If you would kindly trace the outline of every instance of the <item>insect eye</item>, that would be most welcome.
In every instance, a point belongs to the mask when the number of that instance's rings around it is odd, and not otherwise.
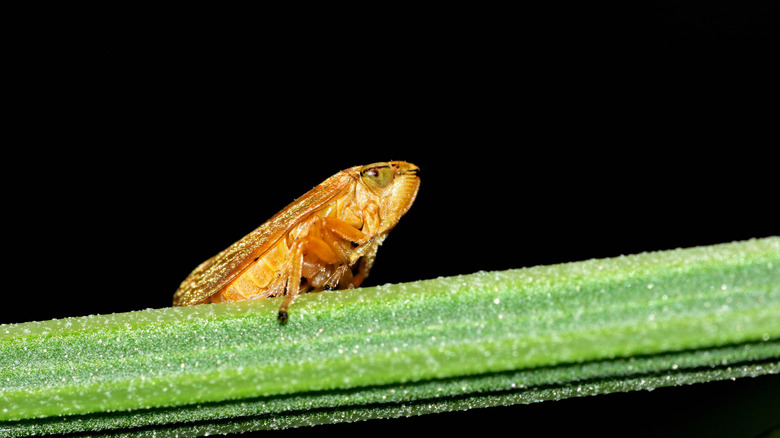
[[[361,172],[361,177],[381,187],[388,185],[393,180],[393,170],[386,164],[373,164],[365,167]]]

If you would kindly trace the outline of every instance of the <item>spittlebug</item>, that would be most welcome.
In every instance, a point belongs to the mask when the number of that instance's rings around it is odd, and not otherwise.
[[[278,314],[278,321],[285,322],[288,318],[288,308],[298,294],[333,289],[347,289],[359,286],[367,276],[375,260],[378,247],[415,200],[419,187],[418,166],[400,161],[391,161],[348,168],[329,178],[296,200],[248,235],[198,266],[180,285],[174,296],[173,305],[179,306],[236,301],[283,296]]]

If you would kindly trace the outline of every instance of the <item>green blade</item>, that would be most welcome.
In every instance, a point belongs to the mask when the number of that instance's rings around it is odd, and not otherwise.
[[[36,433],[98,431],[153,426],[154,433],[195,435],[382,418],[531,402],[777,373],[780,361],[780,237],[499,272],[488,272],[402,284],[299,296],[285,326],[275,322],[276,299],[164,309],[0,326],[0,434],[15,436]]]

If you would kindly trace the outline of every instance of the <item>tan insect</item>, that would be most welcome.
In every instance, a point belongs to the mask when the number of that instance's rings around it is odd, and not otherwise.
[[[248,235],[200,265],[182,283],[174,296],[173,306],[181,306],[283,296],[278,315],[279,322],[285,322],[288,317],[287,309],[299,293],[358,287],[367,276],[374,262],[378,247],[415,200],[420,183],[417,165],[400,161],[391,161],[346,169],[329,178],[296,200]]]

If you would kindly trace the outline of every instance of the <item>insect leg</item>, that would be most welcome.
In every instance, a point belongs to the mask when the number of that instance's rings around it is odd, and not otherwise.
[[[381,223],[381,219],[379,215],[379,208],[374,202],[370,202],[363,208],[363,231],[370,235],[377,233]]]
[[[330,217],[323,217],[322,222],[324,227],[332,231],[340,237],[346,240],[357,243],[362,243],[366,241],[367,235],[351,225],[339,219]]]
[[[301,280],[301,273],[303,262],[303,254],[304,240],[302,239],[293,244],[290,254],[291,259],[291,263],[287,277],[286,293],[280,306],[277,318],[281,323],[286,322],[288,318],[287,309],[296,297],[300,288]]]
[[[285,322],[288,318],[287,309],[298,295],[301,284],[301,279],[303,268],[303,257],[305,253],[309,253],[313,254],[321,261],[325,263],[332,264],[341,261],[335,252],[320,238],[309,235],[297,241],[291,249],[291,263],[287,277],[286,294],[280,307],[278,315],[279,322]]]
[[[375,238],[365,254],[358,263],[358,270],[349,281],[348,288],[359,287],[368,275],[374,263],[378,249],[385,237],[385,235],[380,235]]]
[[[325,263],[332,264],[339,262],[340,258],[329,245],[319,238],[313,237],[306,238],[306,252],[316,255],[319,260]]]

